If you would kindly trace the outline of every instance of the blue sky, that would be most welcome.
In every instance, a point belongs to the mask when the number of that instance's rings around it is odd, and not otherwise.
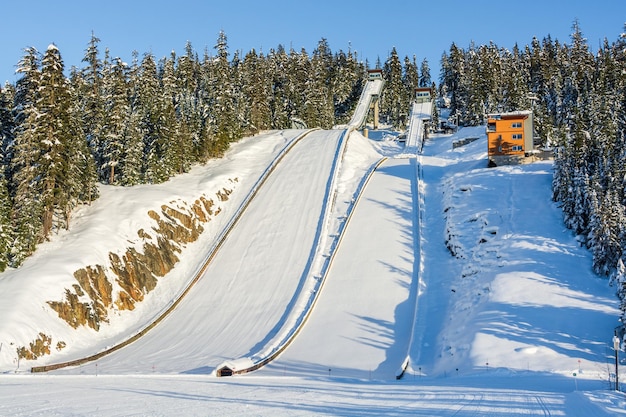
[[[101,53],[107,46],[112,54],[130,62],[133,49],[140,53],[151,52],[158,58],[168,55],[173,50],[182,55],[187,40],[201,55],[206,47],[212,53],[220,29],[226,32],[230,51],[268,50],[282,44],[285,48],[304,49],[311,53],[321,38],[326,38],[332,50],[357,51],[362,60],[368,59],[372,67],[379,56],[383,62],[394,46],[401,57],[416,55],[418,62],[428,58],[434,79],[438,79],[440,58],[453,42],[465,48],[473,41],[478,45],[493,41],[500,47],[512,48],[514,44],[527,45],[535,35],[540,39],[548,35],[569,43],[572,24],[576,18],[591,46],[596,49],[603,38],[615,41],[624,30],[626,19],[626,0],[527,0],[523,1],[451,0],[360,1],[344,0],[276,0],[265,2],[250,0],[182,0],[120,1],[29,0],[28,2],[7,1],[0,4],[0,83],[16,81],[15,66],[21,58],[25,47],[32,46],[43,52],[51,42],[58,46],[67,68],[79,66],[92,32],[100,39]]]

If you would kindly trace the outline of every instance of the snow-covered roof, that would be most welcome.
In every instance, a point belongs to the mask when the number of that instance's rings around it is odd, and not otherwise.
[[[531,115],[533,111],[529,110],[518,110],[520,111],[515,111],[498,113],[488,114],[488,119],[507,118],[525,116]]]

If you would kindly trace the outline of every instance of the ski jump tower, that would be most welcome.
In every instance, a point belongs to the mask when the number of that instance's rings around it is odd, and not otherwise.
[[[368,83],[373,82],[380,80],[380,87],[374,94],[374,92],[370,95],[370,99],[369,110],[373,110],[373,128],[374,130],[378,129],[379,117],[379,96],[382,89],[382,85],[384,82],[381,69],[372,69],[368,71]],[[365,124],[366,119],[363,123]]]
[[[384,83],[383,75],[381,69],[368,70],[368,78],[362,92],[353,116],[348,125],[339,125],[334,128],[342,128],[351,127],[358,130],[365,127],[370,110],[373,110],[373,128],[377,130],[379,121],[379,99]]]

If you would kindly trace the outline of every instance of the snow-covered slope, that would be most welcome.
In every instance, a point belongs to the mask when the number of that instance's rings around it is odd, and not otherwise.
[[[552,161],[539,161],[526,165],[486,168],[486,147],[483,127],[460,130],[459,137],[481,137],[478,141],[453,150],[448,140],[430,140],[421,159],[422,187],[424,200],[422,293],[420,297],[416,335],[411,354],[413,372],[439,375],[483,373],[495,368],[556,373],[608,381],[609,348],[614,328],[619,325],[617,303],[607,280],[597,277],[592,271],[589,254],[563,225],[560,209],[551,200]]]
[[[347,223],[347,228],[328,273],[320,299],[307,323],[292,345],[275,361],[259,371],[260,375],[288,375],[317,376],[331,374],[339,377],[392,379],[406,356],[415,303],[417,275],[415,257],[417,219],[414,215],[413,189],[417,180],[414,160],[407,159],[387,159],[374,172]]]
[[[411,181],[396,160],[387,172],[388,180],[370,189],[369,204],[358,204],[354,214],[372,222],[392,222],[406,233],[397,241],[377,247],[372,238],[349,244],[351,233],[361,237],[367,225],[348,224],[344,238],[350,251],[339,248],[334,263],[354,266],[356,274],[371,250],[388,263],[389,283],[402,291],[375,297],[386,301],[355,303],[338,315],[341,297],[367,293],[370,277],[359,290],[353,290],[350,276],[335,277],[331,270],[315,311],[292,346],[302,344],[311,356],[293,356],[287,348],[284,358],[293,370],[276,368],[271,375],[262,371],[231,378],[184,374],[191,370],[204,371],[191,363],[178,366],[173,376],[167,365],[129,362],[114,375],[103,375],[95,363],[73,371],[83,375],[15,375],[16,363],[7,363],[0,378],[0,415],[151,415],[409,415],[466,416],[482,415],[511,416],[541,415],[594,416],[625,415],[626,396],[609,390],[613,362],[611,339],[618,315],[618,302],[606,280],[592,274],[590,255],[562,225],[560,209],[550,201],[551,162],[487,169],[484,127],[428,139],[417,166],[419,196],[397,186]],[[381,156],[393,157],[405,152],[395,141],[368,140],[352,132],[337,180],[336,211],[346,211],[363,176]],[[260,137],[248,139],[235,146],[217,172],[225,172],[224,182],[234,176],[241,178],[238,187],[244,195],[260,172],[288,141],[287,136],[263,136],[272,151],[263,148]],[[397,382],[394,376],[339,374],[332,370],[387,367],[382,352],[403,351],[406,346],[411,360],[404,378]],[[419,251],[419,260],[411,258],[409,235],[414,227],[410,215],[419,218],[420,242],[411,244]],[[0,295],[6,289],[18,294],[22,286],[16,282],[19,271],[10,271],[11,280],[0,279]],[[30,267],[62,257],[44,247]],[[419,200],[420,212],[398,216],[409,200]],[[6,331],[0,333],[0,355],[11,354]],[[411,324],[414,300],[417,313],[412,331],[394,331],[402,323]],[[453,150],[452,141],[472,136],[481,139]],[[178,335],[174,328],[156,342],[165,346]],[[179,270],[193,271],[198,264],[189,265],[183,258]],[[388,253],[399,254],[398,245],[404,247],[402,260],[386,257]],[[0,302],[2,313],[11,313],[7,297]],[[342,219],[331,217],[331,235]],[[17,325],[34,327],[34,321],[24,318]],[[319,168],[302,160],[307,173]],[[193,244],[189,252],[202,253],[202,245]],[[340,354],[329,353],[325,337]],[[396,200],[387,197],[394,188],[398,189]],[[181,179],[174,194],[187,186]],[[352,348],[355,358],[342,356]],[[56,241],[46,247],[64,247]],[[267,203],[281,205],[280,198]],[[345,274],[351,268],[337,267]],[[104,199],[100,204],[112,208]],[[13,307],[23,309],[21,301]]]
[[[329,182],[337,156],[340,152],[342,132],[318,130],[304,137],[286,155],[259,190],[201,277],[180,305],[160,324],[134,343],[97,361],[99,373],[143,373],[157,370],[163,373],[210,373],[223,361],[253,354],[265,346],[282,327],[294,308],[294,302],[310,278],[309,271],[316,248],[316,236],[324,220],[324,202],[330,196]],[[90,370],[95,364],[88,364]]]
[[[50,242],[40,245],[36,253],[18,269],[6,271],[0,277],[0,371],[29,371],[31,366],[57,362],[95,353],[138,331],[170,304],[171,300],[179,294],[205,259],[207,253],[256,183],[271,163],[302,131],[293,130],[267,133],[235,143],[225,157],[194,168],[190,173],[179,176],[163,184],[128,187],[101,186],[101,197],[89,207],[83,207],[75,214],[70,231],[60,231]],[[112,312],[108,325],[103,325],[98,333],[86,326],[74,330],[59,318],[46,302],[62,299],[66,290],[77,283],[73,275],[76,270],[91,265],[108,265],[110,252],[122,254],[127,247],[136,247],[141,250],[142,241],[136,232],[141,229],[150,231],[154,223],[147,213],[151,210],[159,211],[162,204],[193,202],[203,196],[216,202],[215,212],[222,210],[205,225],[205,230],[197,241],[187,246],[179,255],[182,260],[169,274],[162,278],[156,288],[132,311]],[[44,356],[38,361],[18,361],[16,347],[29,345],[40,332],[52,337],[53,345],[60,341],[66,342],[66,348],[60,351],[53,348],[50,356]],[[215,194],[225,188],[232,190],[228,200],[220,203]]]

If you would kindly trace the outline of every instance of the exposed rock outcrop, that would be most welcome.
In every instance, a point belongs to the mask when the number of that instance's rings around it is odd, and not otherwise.
[[[23,347],[19,347],[17,350],[19,359],[34,360],[41,356],[50,354],[50,346],[52,341],[51,337],[43,333],[39,333],[39,337],[29,344],[29,348]]]
[[[191,204],[176,200],[167,205],[162,205],[160,214],[151,209],[147,214],[155,223],[151,230],[140,229],[136,232],[143,243],[141,250],[130,246],[122,256],[110,251],[108,268],[102,265],[88,266],[73,272],[77,282],[70,289],[66,287],[64,301],[48,301],[48,305],[65,321],[72,327],[87,326],[97,331],[103,323],[109,322],[109,313],[113,310],[133,310],[136,303],[141,302],[148,293],[156,288],[158,280],[170,272],[179,261],[179,255],[187,244],[196,241],[204,230],[204,225],[221,212],[213,200],[202,196]],[[45,354],[49,354],[52,338],[41,333],[39,337],[30,344],[30,348],[22,347],[17,348],[19,358],[34,359]],[[216,193],[218,201],[226,201],[233,190],[224,188]],[[57,350],[65,347],[65,342],[57,342]]]

